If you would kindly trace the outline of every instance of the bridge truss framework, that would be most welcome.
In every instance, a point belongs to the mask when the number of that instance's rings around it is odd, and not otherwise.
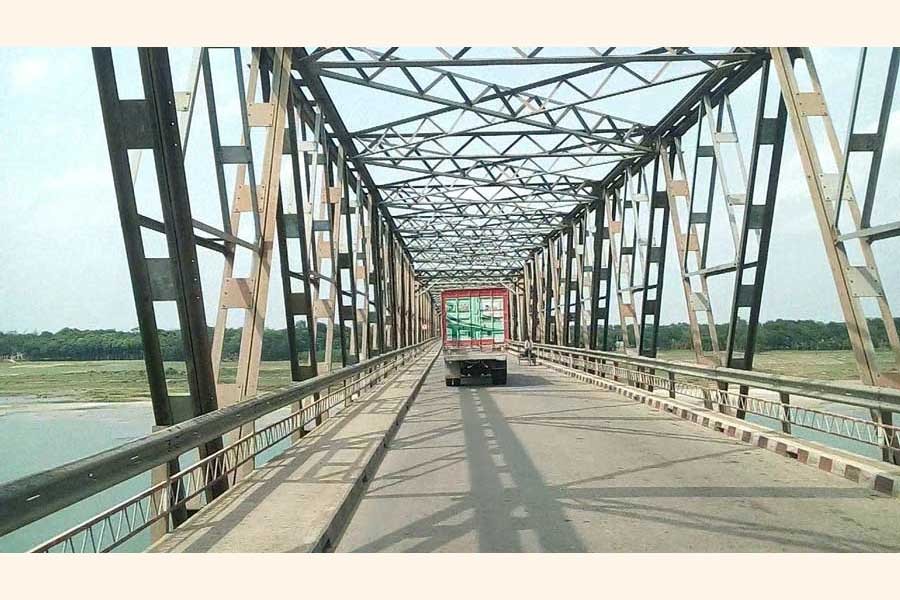
[[[183,87],[173,83],[168,49],[142,48],[137,51],[143,96],[120,98],[113,52],[95,48],[94,64],[157,426],[170,425],[256,396],[274,253],[278,253],[293,380],[298,381],[439,335],[435,293],[446,288],[484,284],[508,286],[512,295],[514,339],[594,349],[608,348],[615,313],[625,353],[655,357],[666,261],[677,261],[694,352],[699,363],[751,370],[787,130],[793,133],[862,382],[872,385],[899,387],[900,342],[871,244],[900,234],[900,221],[879,222],[876,195],[900,57],[893,49],[875,91],[878,117],[873,131],[861,131],[857,109],[874,87],[862,84],[872,53],[861,50],[847,137],[839,139],[808,48],[651,49],[584,48],[428,49],[321,48],[253,48],[248,69],[240,49],[198,49]],[[207,114],[220,224],[194,219],[184,158],[196,113]],[[182,397],[170,392],[160,350],[157,309],[165,301],[177,306],[190,393]],[[224,256],[214,329],[208,332],[198,260],[209,250]],[[224,89],[237,90],[241,129],[239,143],[225,144],[219,104]],[[877,367],[868,318],[881,317],[897,364],[884,372]],[[136,182],[142,162],[154,170],[158,219],[139,210]],[[661,115],[646,121],[610,113],[643,103],[652,94],[669,99]],[[237,371],[222,366],[227,326],[236,314],[242,325]],[[714,307],[709,280],[730,277],[730,303]],[[737,109],[732,96],[749,86],[755,95],[752,111]],[[714,231],[724,231],[731,249],[716,248]],[[715,325],[727,318],[728,332],[721,345]],[[164,251],[148,250],[153,235],[163,241]],[[867,162],[862,178],[850,159]],[[208,454],[221,447],[221,439],[200,450]],[[229,64],[229,70],[213,69],[212,59]],[[890,411],[873,416],[890,426]]]

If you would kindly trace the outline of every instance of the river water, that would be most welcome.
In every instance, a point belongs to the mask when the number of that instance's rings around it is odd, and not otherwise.
[[[149,434],[154,420],[150,402],[106,403],[62,402],[58,400],[0,396],[0,477],[0,482],[8,481],[77,459]],[[0,552],[23,552],[56,534],[89,518],[100,510],[149,486],[149,474],[126,482],[0,539]],[[137,549],[146,545],[148,541],[137,536],[126,548]]]
[[[0,483],[15,479],[75,460],[150,434],[154,421],[151,404],[147,402],[73,402],[50,399],[0,396],[0,457]],[[60,533],[87,520],[102,511],[147,489],[151,483],[148,473],[130,479],[6,536],[0,537],[0,552],[24,552]],[[142,551],[150,544],[150,532],[145,530],[119,547],[117,551]],[[283,440],[257,455],[255,462],[257,466],[263,464],[289,447],[289,440]],[[290,415],[288,407],[274,411],[254,423],[258,429]],[[182,457],[182,468],[195,462],[198,454],[194,451]]]

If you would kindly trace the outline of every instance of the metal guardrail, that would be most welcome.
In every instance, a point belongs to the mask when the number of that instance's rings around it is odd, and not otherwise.
[[[891,424],[891,414],[900,413],[900,390],[882,387],[840,383],[795,377],[625,355],[618,353],[540,344],[535,344],[532,349],[536,357],[544,361],[611,380],[621,384],[667,395],[741,418],[748,414],[780,423],[782,432],[808,438],[807,431],[861,443],[881,450],[881,460],[900,465],[900,428]],[[843,414],[818,406],[814,407],[791,404],[792,397],[867,409],[872,417],[866,418]],[[521,352],[524,347],[521,343],[512,343],[513,348]],[[764,397],[761,391],[776,395],[777,399]]]
[[[310,397],[318,396],[313,402],[263,428],[242,436],[214,453],[36,547],[32,552],[104,552],[114,549],[200,495],[225,477],[233,476],[241,466],[252,462],[257,455],[293,435],[304,435],[309,425],[317,425],[330,410],[351,400],[384,379],[386,375],[428,349],[436,340],[431,339],[333,372],[316,377],[160,430],[142,438],[70,463],[0,485],[0,536],[9,533],[180,456],[209,440],[253,423],[258,419]]]

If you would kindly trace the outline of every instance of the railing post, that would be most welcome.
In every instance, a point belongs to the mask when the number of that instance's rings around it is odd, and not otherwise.
[[[782,431],[790,435],[791,431],[790,401],[790,395],[785,392],[779,392],[779,398],[782,404]]]
[[[170,518],[168,515],[164,518],[159,519],[151,525],[150,532],[151,544],[157,541],[170,531]],[[169,471],[167,463],[163,463],[154,467],[151,471],[150,476],[150,483],[151,487],[161,483],[166,482],[169,478]],[[162,509],[163,498],[170,502],[170,489],[168,486],[164,489],[164,493],[160,495],[160,504],[158,511]],[[163,426],[152,426],[151,431],[155,432],[166,427]]]
[[[717,389],[716,396],[716,400],[719,412],[725,414],[729,414],[728,409],[728,400],[729,384],[716,379],[716,385]],[[743,409],[742,400],[739,392],[736,412],[741,415]]]

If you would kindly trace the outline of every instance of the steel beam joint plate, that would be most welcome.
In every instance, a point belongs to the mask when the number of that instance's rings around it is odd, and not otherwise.
[[[708,311],[710,308],[709,302],[705,295],[701,292],[691,292],[691,307],[694,312]]]
[[[737,135],[733,132],[716,132],[714,135],[714,139],[718,144],[727,143],[737,143]]]
[[[177,395],[169,394],[169,403],[174,423],[172,424],[177,424],[193,418],[200,415],[195,414],[195,408],[192,396],[188,395]]]
[[[868,297],[883,297],[884,293],[881,283],[875,276],[869,268],[865,266],[855,266],[851,265],[845,271],[850,290],[852,295],[857,298]]]
[[[177,291],[175,281],[175,265],[172,259],[168,257],[161,258],[145,258],[150,281],[151,296],[154,301],[173,301],[177,300]]]
[[[148,101],[143,99],[134,99],[132,100],[120,100],[119,105],[122,115],[122,120],[125,125],[124,130],[125,144],[127,149],[131,150],[138,149],[153,149],[154,143],[152,120],[150,114]]]
[[[254,287],[255,278],[242,278],[228,277],[223,281],[222,303],[221,307],[226,309],[231,308],[246,309],[250,308],[252,297],[252,291]]]
[[[300,234],[299,215],[296,213],[284,213],[282,217],[285,229],[285,238],[300,238]]]
[[[824,173],[820,175],[821,183],[825,198],[829,202],[833,204],[837,201],[840,175],[835,173]],[[853,201],[849,178],[848,176],[844,182],[843,201]]]
[[[175,92],[174,96],[175,102],[176,111],[181,112],[187,112],[190,107],[190,103],[192,95],[191,91],[182,91],[180,92]]]
[[[755,302],[755,286],[752,284],[741,284],[738,289],[737,302],[737,307],[752,307]]]
[[[289,309],[292,315],[297,316],[308,316],[307,303],[307,296],[305,292],[292,292],[289,297]]]
[[[752,204],[747,207],[747,213],[745,218],[748,220],[748,228],[759,230],[763,228],[766,205]]]
[[[668,183],[668,190],[671,195],[678,197],[688,197],[689,193],[688,182],[685,180],[673,180]]]
[[[774,145],[777,139],[778,123],[778,118],[763,118],[760,123],[758,136],[759,136],[759,145]]]
[[[872,152],[877,150],[881,139],[879,135],[875,133],[854,133],[850,136],[849,145],[849,151],[853,152],[857,151],[862,152]]]
[[[664,208],[667,206],[668,200],[666,192],[661,190],[659,191],[654,191],[653,194],[652,208],[656,209],[659,208]]]
[[[247,112],[248,122],[250,127],[271,127],[274,121],[275,111],[275,105],[270,102],[262,102],[249,104]]]
[[[821,94],[817,92],[797,92],[795,96],[800,115],[801,117],[820,116],[827,116],[827,111],[824,100]]]
[[[219,149],[219,159],[222,164],[249,164],[252,160],[252,155],[249,146],[221,146]]]

